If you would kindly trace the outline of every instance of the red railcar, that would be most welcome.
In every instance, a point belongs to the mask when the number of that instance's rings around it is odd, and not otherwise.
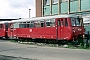
[[[5,37],[7,40],[8,36],[8,32],[9,22],[11,21],[1,21],[0,24],[0,36],[1,38]]]
[[[59,40],[72,40],[75,39],[76,40],[80,37],[78,36],[83,36],[84,32],[84,28],[82,24],[81,25],[82,20],[75,15],[58,15],[54,16],[42,17],[35,18],[25,19],[21,19],[17,21],[14,20],[12,26],[13,24],[13,30],[12,28],[8,30],[10,31],[9,32],[8,35],[13,37],[22,38],[32,38],[36,39],[37,38],[44,39]]]

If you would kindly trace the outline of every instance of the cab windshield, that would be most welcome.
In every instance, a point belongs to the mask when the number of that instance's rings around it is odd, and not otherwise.
[[[75,18],[71,18],[71,25],[74,26],[80,26],[80,22],[79,19]]]

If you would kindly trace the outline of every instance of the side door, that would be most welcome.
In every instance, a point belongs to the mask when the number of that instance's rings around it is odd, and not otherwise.
[[[18,23],[15,22],[13,25],[14,26],[13,29],[12,36],[16,37],[18,33],[18,27],[19,27]]]
[[[5,26],[5,24],[2,24],[1,31],[1,36],[5,36],[6,31]]]
[[[0,24],[0,36],[2,36],[2,32],[4,35],[4,29],[3,31],[4,27],[3,29],[3,24]]]
[[[8,32],[8,36],[12,38],[13,36],[13,27],[14,29],[13,23],[10,23],[9,25]]]
[[[62,18],[58,19],[57,23],[58,21],[57,26],[57,34],[58,40],[63,40],[64,38],[64,20]]]

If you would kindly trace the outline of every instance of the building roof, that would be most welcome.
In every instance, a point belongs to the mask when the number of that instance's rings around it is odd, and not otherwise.
[[[15,20],[19,20],[17,19],[0,19],[0,21],[8,21]]]

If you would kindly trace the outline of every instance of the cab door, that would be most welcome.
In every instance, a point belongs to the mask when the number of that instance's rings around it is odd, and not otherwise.
[[[11,37],[12,38],[17,36],[17,33],[18,23],[15,22],[15,23],[10,24],[10,33],[9,33]]]
[[[18,33],[17,34],[18,30],[18,26],[19,28],[18,23],[15,22],[14,24],[13,31],[12,35],[15,37],[16,37]]]
[[[57,34],[58,40],[63,40],[64,38],[63,39],[64,35],[64,20],[62,18],[58,19],[57,23],[58,21],[57,28]]]

